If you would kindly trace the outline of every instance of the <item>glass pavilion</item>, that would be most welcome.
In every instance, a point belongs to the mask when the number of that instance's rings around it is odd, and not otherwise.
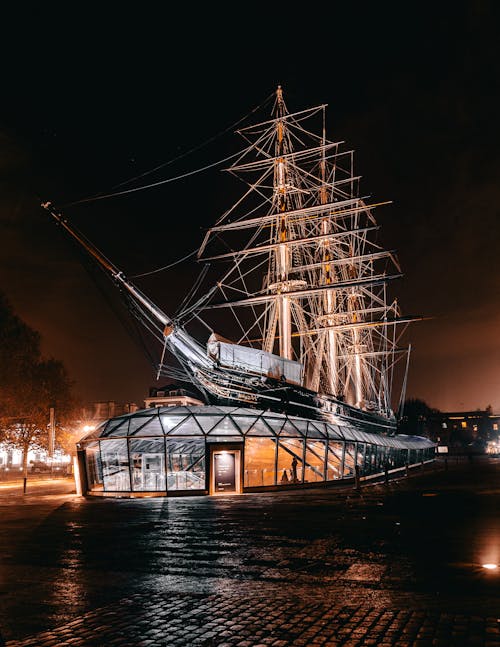
[[[348,422],[338,419],[338,424],[310,420],[256,409],[212,406],[176,406],[151,408],[107,420],[78,443],[78,450],[83,493],[122,496],[237,493],[293,486],[297,487],[326,484],[343,479],[354,478],[356,466],[361,477],[367,477],[434,459],[435,444],[426,438],[411,436],[389,436],[361,431]]]

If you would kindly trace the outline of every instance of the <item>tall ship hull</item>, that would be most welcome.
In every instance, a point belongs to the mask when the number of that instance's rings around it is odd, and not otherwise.
[[[79,242],[115,283],[135,315],[158,342],[157,375],[193,385],[200,396],[199,407],[165,407],[110,421],[81,441],[82,469],[86,478],[85,490],[108,492],[240,492],[247,488],[317,484],[400,469],[433,457],[434,445],[425,439],[397,436],[397,413],[403,404],[410,348],[401,344],[404,331],[413,318],[402,315],[396,298],[390,296],[394,280],[402,276],[395,252],[382,247],[374,211],[382,205],[359,193],[360,177],[354,173],[354,152],[326,136],[326,104],[290,113],[280,86],[272,96],[270,116],[237,130],[244,143],[226,170],[244,186],[242,195],[207,231],[197,253],[201,276],[174,317],[170,317],[109,261],[49,202],[42,204],[71,237]],[[202,341],[189,332],[194,323],[208,331]],[[155,466],[153,479],[147,464]]]

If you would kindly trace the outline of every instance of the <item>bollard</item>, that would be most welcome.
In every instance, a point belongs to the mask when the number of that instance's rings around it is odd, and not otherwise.
[[[408,479],[409,475],[409,464],[407,463],[405,463],[405,475]]]
[[[387,464],[385,467],[385,484],[388,485],[389,483],[389,470]]]
[[[359,467],[357,464],[355,467],[355,488],[357,492],[360,492],[360,472]]]
[[[27,478],[26,475],[23,479],[23,494],[27,493],[26,492],[27,486]]]

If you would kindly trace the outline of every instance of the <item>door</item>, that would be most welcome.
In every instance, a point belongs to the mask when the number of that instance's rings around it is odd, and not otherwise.
[[[211,494],[236,494],[241,492],[240,455],[240,450],[214,450],[212,451],[211,470]]]

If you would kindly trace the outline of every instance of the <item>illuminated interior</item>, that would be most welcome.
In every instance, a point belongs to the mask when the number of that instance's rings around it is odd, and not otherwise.
[[[246,408],[204,406],[153,407],[107,420],[80,441],[79,448],[87,481],[85,489],[89,494],[154,493],[160,495],[196,492],[208,493],[211,449],[230,445],[241,450],[241,490],[246,491],[291,486],[306,486],[353,478],[357,467],[362,478],[415,464],[434,459],[435,444],[426,438],[407,436],[390,436],[362,432],[346,421],[338,420],[338,424],[328,423]]]

